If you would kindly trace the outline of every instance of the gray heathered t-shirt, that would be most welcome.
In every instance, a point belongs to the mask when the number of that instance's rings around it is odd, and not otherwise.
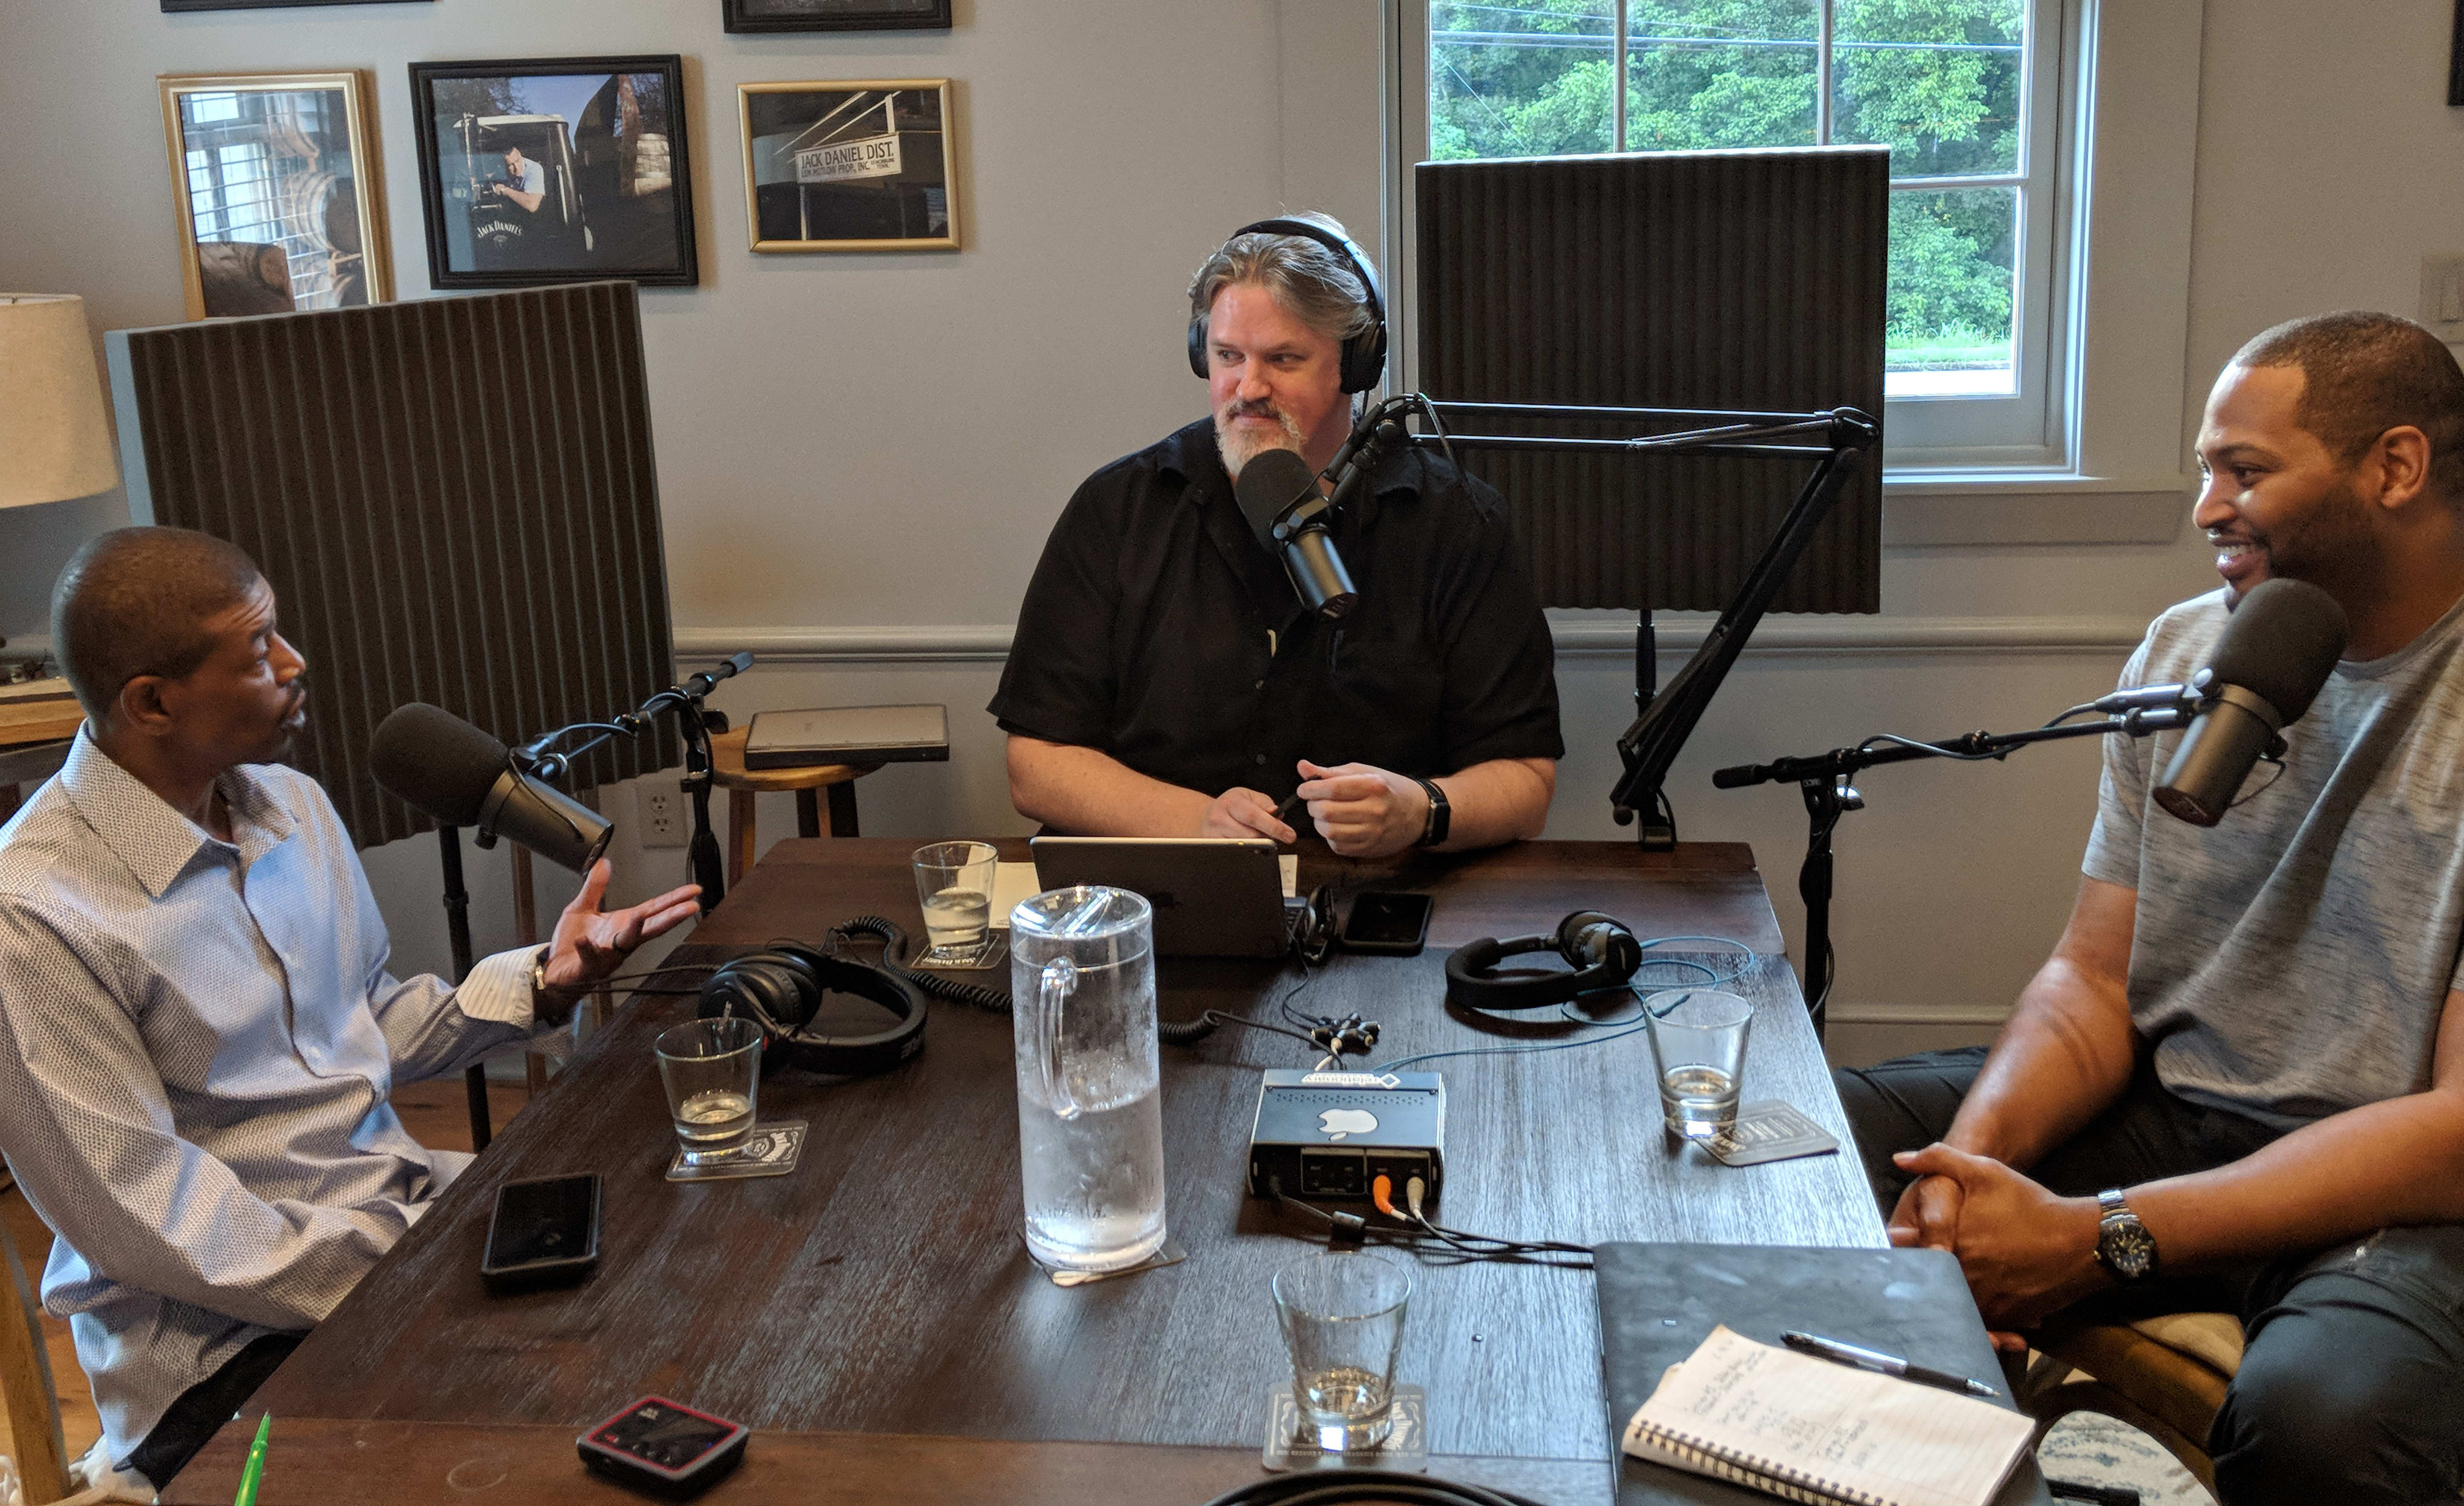
[[[2179,1097],[2232,1109],[2283,1129],[2428,1087],[2438,1023],[2448,990],[2460,986],[2457,941],[2464,927],[2464,604],[2404,648],[2378,660],[2340,662],[2305,717],[2288,728],[2284,773],[2259,764],[2217,827],[2200,830],[2154,806],[2148,794],[2183,735],[2106,739],[2100,813],[2082,866],[2086,875],[2138,891],[2127,990],[2134,1028],[2152,1044],[2158,1078]],[[2123,686],[2188,680],[2207,660],[2228,619],[2221,590],[2171,608],[2156,620],[2122,675]]]

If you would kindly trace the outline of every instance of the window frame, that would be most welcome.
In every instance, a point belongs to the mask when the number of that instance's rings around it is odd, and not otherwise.
[[[2034,476],[2057,484],[2086,478],[2081,432],[2090,164],[2099,107],[2096,90],[2100,0],[2028,0],[2035,34],[2021,103],[2026,120],[2020,166],[2026,219],[2013,268],[2020,346],[2014,351],[2019,391],[2013,397],[1902,397],[1886,404],[1886,476],[1893,481],[1949,483]],[[1386,0],[1388,126],[1386,264],[1391,276],[1396,380],[1416,372],[1417,221],[1411,168],[1425,157],[1429,142],[1430,0]],[[2197,21],[2200,0],[2142,0],[2151,21]],[[2189,48],[2188,78],[2195,100],[2197,47]],[[1921,191],[1942,181],[1907,180],[1893,191]],[[2181,470],[2177,459],[2163,464],[2168,479]],[[2145,460],[2129,468],[2143,475],[2157,468]],[[2187,238],[2188,204],[2183,204],[2180,230]],[[2187,298],[2187,257],[2180,293]],[[2180,151],[2187,172],[2189,145]]]

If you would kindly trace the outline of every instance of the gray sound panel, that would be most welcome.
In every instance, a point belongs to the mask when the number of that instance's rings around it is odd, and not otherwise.
[[[117,332],[106,338],[132,510],[139,520],[196,528],[236,542],[258,562],[279,598],[282,631],[309,659],[310,722],[295,760],[324,785],[360,846],[395,840],[434,826],[375,786],[366,760],[377,722],[405,701],[429,700],[513,743],[561,725],[629,709],[675,678],[637,297],[631,283],[606,282]],[[571,785],[584,789],[682,762],[671,720],[653,739],[617,740],[576,764]]]
[[[1889,153],[1874,146],[1419,164],[1417,169],[1419,385],[1439,401],[1808,411],[1851,406],[1881,419]],[[1812,466],[1812,458],[1652,457],[1464,451],[1465,463],[1505,494],[1544,603],[1558,606],[1715,609],[1724,607],[1781,520]],[[1787,611],[1879,611],[1881,479],[1878,456],[1852,480],[1772,606]],[[1539,432],[1500,423],[1488,432]]]

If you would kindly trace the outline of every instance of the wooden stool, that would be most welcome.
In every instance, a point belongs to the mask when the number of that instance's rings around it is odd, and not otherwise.
[[[830,764],[749,771],[743,762],[749,726],[712,736],[714,785],[728,791],[727,881],[733,887],[756,861],[756,796],[762,791],[792,791],[796,794],[800,837],[820,837],[819,791],[828,790],[831,837],[854,837],[860,835],[853,782],[880,764]]]

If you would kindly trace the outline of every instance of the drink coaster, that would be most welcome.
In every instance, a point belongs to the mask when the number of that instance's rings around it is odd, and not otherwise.
[[[1006,935],[1001,930],[991,930],[978,950],[948,961],[931,961],[929,952],[907,963],[908,967],[939,971],[980,971],[992,969],[1005,961],[1007,956]]]
[[[1265,1439],[1261,1463],[1269,1472],[1353,1468],[1425,1473],[1428,1468],[1426,1391],[1419,1385],[1397,1384],[1389,1414],[1393,1425],[1385,1440],[1376,1448],[1353,1451],[1330,1451],[1320,1449],[1303,1409],[1295,1402],[1290,1382],[1269,1387]]]
[[[1055,1269],[1037,1263],[1039,1269],[1045,1271],[1055,1286],[1073,1287],[1113,1277],[1124,1276],[1177,1263],[1186,1258],[1184,1250],[1168,1237],[1155,1252],[1138,1264],[1111,1271],[1082,1271]]]
[[[1731,1129],[1701,1141],[1716,1159],[1728,1165],[1740,1166],[1837,1151],[1838,1141],[1800,1111],[1783,1100],[1764,1100],[1741,1105]]]
[[[698,1182],[783,1175],[796,1168],[807,1127],[806,1120],[784,1120],[759,1124],[737,1144],[722,1150],[693,1153],[679,1149],[665,1175],[671,1182]]]

